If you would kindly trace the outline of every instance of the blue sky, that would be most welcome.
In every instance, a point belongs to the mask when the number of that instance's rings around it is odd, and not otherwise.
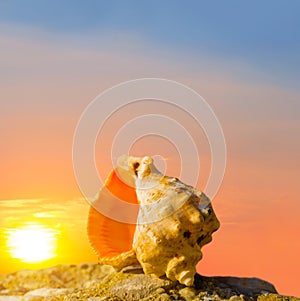
[[[172,53],[182,52],[196,58],[203,54],[240,62],[253,66],[264,73],[270,82],[287,85],[296,88],[300,79],[300,2],[296,0],[284,1],[275,0],[265,1],[176,1],[98,1],[94,0],[80,1],[64,1],[14,0],[0,2],[0,24],[38,28],[55,34],[78,35],[89,35],[97,40],[104,36],[118,32],[130,33],[142,38],[150,43],[153,49],[163,47]]]

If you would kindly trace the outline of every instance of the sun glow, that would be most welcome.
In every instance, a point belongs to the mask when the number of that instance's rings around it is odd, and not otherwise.
[[[40,224],[31,224],[19,228],[7,230],[7,244],[8,250],[12,257],[19,259],[24,262],[31,263],[38,263],[52,258],[56,256],[57,238],[57,231],[54,229],[48,228]]]

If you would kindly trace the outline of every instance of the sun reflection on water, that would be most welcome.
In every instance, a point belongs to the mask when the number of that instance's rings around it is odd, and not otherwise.
[[[20,260],[26,263],[39,263],[50,259],[56,257],[57,244],[57,240],[58,230],[50,228],[38,223],[25,225],[17,228],[10,228],[6,230],[7,240],[7,248],[11,256],[12,257]]]

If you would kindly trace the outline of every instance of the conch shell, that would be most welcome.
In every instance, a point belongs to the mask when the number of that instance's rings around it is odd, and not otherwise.
[[[124,155],[119,158],[117,168],[111,172],[93,205],[90,210],[88,224],[88,236],[93,247],[98,254],[100,264],[109,264],[118,269],[139,262],[145,274],[152,274],[158,277],[165,275],[170,279],[189,286],[193,285],[196,265],[202,257],[201,247],[212,240],[212,233],[219,228],[219,223],[215,215],[209,200],[203,193],[190,186],[183,183],[177,179],[163,175],[155,167],[151,157],[145,157],[141,158]],[[139,205],[138,211],[129,213],[137,220],[136,224],[113,220],[99,212],[99,210],[107,215],[117,209],[103,205],[104,201],[111,197],[133,205]]]

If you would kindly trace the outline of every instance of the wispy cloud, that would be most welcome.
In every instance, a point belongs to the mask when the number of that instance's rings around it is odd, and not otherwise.
[[[78,225],[86,221],[89,205],[81,199],[61,202],[47,199],[18,199],[16,200],[0,200],[0,219],[2,227],[6,227],[12,224],[19,225],[25,222],[36,220],[45,221],[52,224],[58,223],[68,225],[70,226],[74,224]]]

